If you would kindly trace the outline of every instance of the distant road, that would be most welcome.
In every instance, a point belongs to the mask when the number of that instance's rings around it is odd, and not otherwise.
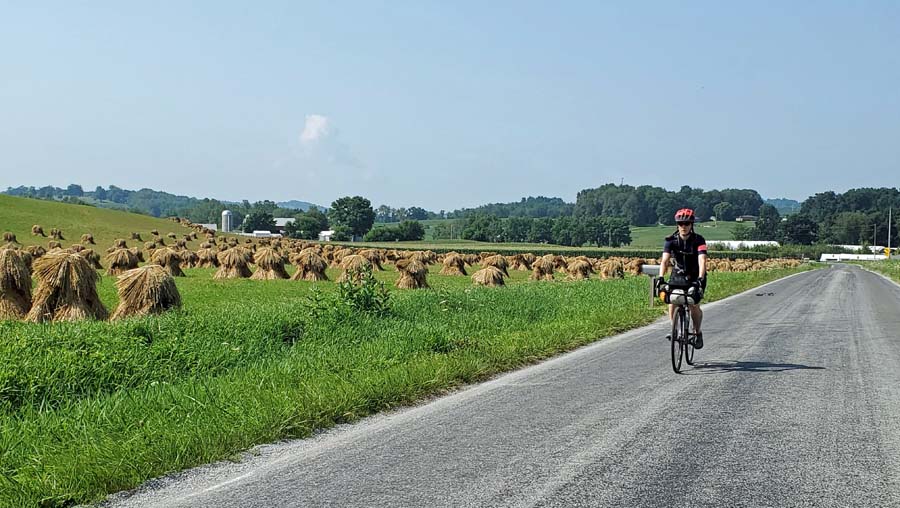
[[[332,430],[312,439],[261,448],[259,456],[239,464],[212,466],[153,483],[111,505],[117,507],[461,507],[704,507],[746,506],[875,507],[900,506],[900,287],[856,267],[838,266],[794,276],[706,307],[705,348],[697,352],[697,365],[678,376],[671,371],[664,321],[423,405]]]

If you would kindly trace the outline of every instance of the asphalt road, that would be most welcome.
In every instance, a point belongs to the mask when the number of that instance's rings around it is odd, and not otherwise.
[[[238,464],[218,464],[152,482],[133,493],[117,495],[114,507],[403,507],[407,506],[628,507],[900,506],[900,286],[855,267],[837,266],[794,276],[705,307],[705,348],[697,352],[695,365],[680,375],[672,373],[663,321],[419,406],[337,428],[311,439],[261,447],[254,457]]]

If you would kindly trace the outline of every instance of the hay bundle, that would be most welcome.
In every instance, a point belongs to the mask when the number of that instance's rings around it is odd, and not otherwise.
[[[55,240],[61,241],[65,239],[63,235],[62,231],[56,228],[52,228],[50,233],[50,237]]]
[[[305,280],[312,281],[329,280],[326,274],[327,262],[315,249],[308,248],[303,250],[298,254],[292,257],[291,262],[295,265],[297,269],[290,280]]]
[[[52,250],[61,249],[61,244],[59,241],[51,240],[52,241],[48,241],[48,249],[52,251]]]
[[[159,231],[156,229],[154,229],[150,231],[151,235],[159,237]]]
[[[358,254],[364,257],[379,271],[383,271],[382,263],[385,261],[385,257],[381,250],[374,249],[364,249],[360,250]]]
[[[49,320],[58,321],[70,321],[84,319],[106,319],[108,313],[97,295],[96,286],[99,276],[96,272],[82,256],[61,251],[47,253],[35,262],[35,274],[38,279],[38,285],[35,292],[33,305],[25,320],[37,323]]]
[[[11,243],[18,243],[17,239],[15,234],[11,232],[4,232],[3,237],[4,242]]]
[[[46,253],[46,249],[38,245],[32,245],[25,248],[25,249],[34,259],[38,258],[42,256]]]
[[[214,245],[208,242],[202,242],[199,246],[200,249],[209,249]]]
[[[451,253],[444,257],[444,259],[442,263],[443,267],[439,273],[442,275],[459,275],[466,276],[467,274],[465,270],[465,261],[459,254]]]
[[[103,269],[103,267],[100,263],[101,259],[99,254],[98,254],[92,249],[84,249],[76,253],[78,253],[81,256],[95,269]]]
[[[138,248],[136,247],[128,249],[135,255],[139,262],[145,262],[145,257],[144,259],[143,252]]]
[[[483,267],[487,267],[491,266],[496,268],[502,272],[504,276],[508,277],[509,276],[507,268],[508,268],[508,263],[505,257],[501,255],[494,255],[483,258],[482,263],[481,263]]]
[[[118,277],[116,284],[120,303],[110,318],[114,320],[130,317],[146,316],[152,314],[159,314],[169,309],[181,306],[181,298],[176,286],[174,278],[161,266],[154,264],[149,264],[145,266],[129,270]]]
[[[31,307],[31,286],[32,282],[29,264],[24,256],[25,252],[9,248],[1,248],[0,253],[0,320],[23,319]]]
[[[216,267],[220,266],[217,257],[217,252],[209,248],[201,248],[196,253],[198,258],[197,263],[196,261],[195,266],[205,268]]]
[[[535,260],[532,264],[532,274],[530,277],[531,280],[554,280],[554,271],[555,267],[552,255],[545,255]]]
[[[154,251],[150,261],[166,269],[169,274],[174,277],[183,277],[185,275],[181,268],[181,257],[180,253],[170,248],[162,248]]]
[[[168,232],[166,236],[171,239],[175,240],[177,239],[177,235],[175,233],[171,232]]]
[[[535,256],[529,253],[527,254],[516,254],[506,258],[509,265],[509,269],[524,271],[528,271],[531,270],[531,264],[534,262]]]
[[[624,279],[624,265],[620,260],[614,259],[609,259],[601,265],[600,275],[602,279]]]
[[[118,275],[128,270],[139,267],[138,266],[139,261],[137,257],[131,250],[124,248],[115,248],[105,256],[108,264],[107,275]]]
[[[396,262],[396,267],[400,275],[395,285],[401,289],[406,289],[429,288],[426,278],[428,271],[427,266],[419,260],[401,259]]]
[[[73,253],[77,253],[85,249],[84,245],[78,244],[73,244],[67,249],[66,249],[68,252]]]
[[[128,248],[127,245],[126,240],[122,239],[116,239],[114,242],[114,248],[120,249],[124,248]]]
[[[280,254],[270,247],[263,247],[258,249],[254,256],[254,262],[257,266],[257,269],[250,279],[261,280],[289,279],[289,277],[284,267],[284,260]]]
[[[489,265],[477,271],[473,274],[472,279],[475,285],[480,285],[493,287],[504,286],[505,284],[502,271],[495,266]]]
[[[89,233],[88,233],[81,235],[81,240],[80,240],[82,244],[87,244],[96,245],[93,235]]]
[[[144,246],[145,250],[151,251],[156,249],[157,245],[155,241],[147,241],[149,242],[144,242]]]
[[[341,261],[340,267],[343,271],[336,281],[341,282],[353,279],[356,280],[360,280],[362,271],[366,266],[371,268],[371,264],[368,259],[360,255],[352,254],[344,257]]]
[[[248,260],[246,255],[241,248],[231,248],[217,254],[217,258],[220,266],[212,278],[217,279],[248,278],[253,274],[248,266]]]
[[[180,252],[181,257],[181,261],[182,267],[187,268],[192,268],[198,266],[199,262],[199,258],[198,254],[189,250],[185,250]]]
[[[578,259],[576,258],[567,264],[567,280],[584,280],[589,279],[591,274],[594,273],[593,267],[590,262],[583,259]]]
[[[40,225],[33,225],[31,229],[31,233],[33,236],[37,236],[46,237],[46,235]]]
[[[143,240],[141,237],[140,233],[136,232],[131,232],[131,239],[139,242],[143,242]]]

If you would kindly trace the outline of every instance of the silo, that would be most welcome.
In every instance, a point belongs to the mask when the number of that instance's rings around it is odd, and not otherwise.
[[[222,215],[222,232],[231,232],[232,228],[233,214],[230,210],[223,210]]]

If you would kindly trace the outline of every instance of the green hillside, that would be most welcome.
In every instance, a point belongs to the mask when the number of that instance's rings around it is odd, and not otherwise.
[[[31,235],[31,225],[40,225],[47,235],[53,227],[62,230],[64,239],[61,243],[65,247],[79,242],[82,234],[89,233],[93,235],[97,245],[94,249],[102,253],[108,247],[112,246],[115,239],[122,238],[128,240],[128,246],[141,246],[135,241],[130,240],[132,232],[140,233],[143,240],[148,242],[151,238],[150,231],[156,228],[163,237],[168,233],[174,233],[180,238],[191,229],[169,220],[109,209],[61,203],[51,201],[0,195],[0,231],[14,233],[17,237],[18,242],[24,245],[41,245],[45,247],[50,239]]]
[[[663,239],[675,231],[675,226],[649,226],[645,227],[631,227],[632,242],[628,247],[637,249],[646,248],[655,248],[662,249],[663,243]],[[737,224],[743,224],[751,228],[754,226],[754,222],[744,222],[742,223],[721,221],[717,223],[711,222],[698,223],[695,228],[696,232],[703,236],[707,240],[733,240],[732,231]]]

